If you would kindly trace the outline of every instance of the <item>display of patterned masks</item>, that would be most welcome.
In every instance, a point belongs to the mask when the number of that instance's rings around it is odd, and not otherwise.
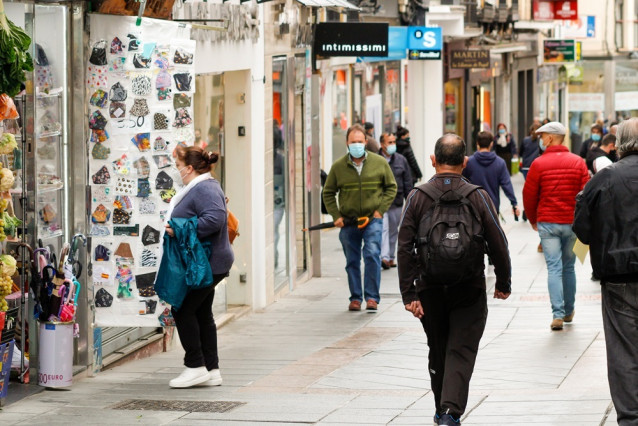
[[[114,38],[111,43],[110,53],[114,55],[117,55],[122,53],[125,46],[123,44],[119,37],[114,37]]]
[[[133,59],[133,64],[135,68],[139,69],[146,68],[150,68],[151,61],[150,57],[145,57],[141,54],[134,54]]]
[[[176,48],[174,56],[174,64],[191,65],[193,62],[193,54],[181,48]]]
[[[140,297],[151,297],[155,295],[154,286],[156,272],[149,273],[141,274],[135,276],[135,280],[138,291]],[[156,305],[157,301],[149,300],[145,302],[154,302],[155,305],[151,305],[150,310],[153,312],[147,312],[148,309],[145,308],[145,313],[154,313]]]
[[[97,245],[94,252],[95,254],[95,261],[101,262],[100,261],[104,262],[109,260],[111,254],[109,249],[103,245],[99,244],[100,245]]]
[[[163,89],[158,89],[157,92],[157,97],[158,101],[163,101],[171,98],[171,94],[172,90],[170,88],[167,88]]]
[[[113,101],[124,102],[127,98],[127,92],[126,90],[120,82],[116,82],[111,88],[109,94],[109,98]]]
[[[92,213],[91,218],[92,223],[97,224],[104,224],[110,219],[111,213],[103,204],[99,204],[96,208],[94,212]]]
[[[131,170],[131,162],[128,158],[128,154],[124,154],[118,159],[112,162],[113,166],[115,172],[120,175],[129,175]]]
[[[168,121],[169,121],[167,117],[164,113],[155,113],[153,119],[153,129],[156,130],[164,130],[168,129]]]
[[[183,93],[179,93],[174,96],[173,101],[173,105],[175,109],[182,108],[190,107],[191,105],[191,97],[188,95]]]
[[[148,96],[151,92],[152,88],[151,79],[148,75],[141,74],[143,75],[138,75],[133,78],[131,82],[131,89],[134,95],[139,96]]]
[[[96,43],[93,46],[91,55],[89,59],[89,62],[95,65],[107,65],[106,52],[106,47],[107,43],[105,40],[101,40]]]
[[[140,264],[143,267],[156,267],[157,265],[157,254],[152,250],[146,248],[142,250]]]
[[[126,104],[123,102],[111,102],[109,106],[109,114],[111,118],[118,119],[124,118],[124,117],[126,113]]]
[[[123,72],[124,70],[124,66],[126,62],[126,57],[122,56],[123,57],[118,57],[112,58],[110,62],[109,63],[109,71],[112,72]]]
[[[171,188],[171,189],[166,190],[162,190],[160,193],[160,196],[163,202],[167,203],[171,203],[170,202],[172,198],[176,193],[176,190]]]
[[[101,143],[97,143],[93,146],[92,151],[92,155],[93,159],[100,160],[107,160],[110,154],[110,148],[109,148],[105,146]]]
[[[131,140],[132,142],[138,149],[141,152],[149,151],[151,147],[150,144],[150,133],[139,133],[134,136]]]
[[[158,151],[166,151],[168,144],[168,143],[163,137],[159,136],[155,138],[153,150]]]
[[[172,162],[170,156],[166,154],[160,154],[158,155],[153,155],[153,158],[156,164],[158,169],[160,169],[168,167],[172,165]]]
[[[109,133],[104,130],[92,130],[91,132],[90,141],[96,143],[100,143],[104,142],[109,139]]]
[[[150,165],[146,157],[142,156],[133,163],[133,165],[136,169],[137,171],[138,177],[147,178],[149,177],[150,173]]]
[[[107,123],[107,119],[103,116],[101,112],[96,110],[91,115],[89,119],[89,128],[93,130],[104,130],[105,127]]]
[[[140,201],[139,206],[139,210],[140,214],[155,214],[156,209],[156,205],[155,202],[148,198],[144,198]]]
[[[135,98],[133,105],[130,110],[130,115],[138,117],[143,117],[149,114],[150,112],[146,99],[140,98]]]
[[[128,209],[132,209],[133,205],[133,204],[130,197],[125,195],[117,195],[114,201],[113,202],[113,206],[117,208]]]
[[[173,186],[173,179],[164,171],[160,171],[157,176],[156,179],[156,189],[171,189]]]
[[[180,108],[175,111],[175,119],[172,125],[177,128],[181,128],[186,127],[192,124],[192,119],[189,112],[186,108]]]
[[[92,177],[92,180],[94,184],[99,185],[105,185],[109,183],[110,179],[110,174],[106,166],[102,166]]]
[[[122,177],[118,177],[115,187],[115,191],[117,194],[130,195],[136,195],[136,180],[128,178]]]
[[[148,225],[143,229],[142,236],[142,245],[147,246],[153,244],[158,244],[160,241],[160,231]]]
[[[191,90],[192,76],[190,73],[175,73],[173,76],[177,90],[181,92],[188,92]]]
[[[170,65],[168,60],[166,57],[162,56],[159,56],[154,62],[155,65],[161,70],[166,70],[168,69]]]
[[[105,108],[108,100],[108,95],[104,90],[100,89],[98,89],[98,90],[94,92],[90,99],[90,104],[97,107],[101,108]]]
[[[150,183],[148,178],[140,178],[137,183],[137,187],[138,191],[136,196],[140,198],[146,198],[150,196],[151,194],[151,188]]]

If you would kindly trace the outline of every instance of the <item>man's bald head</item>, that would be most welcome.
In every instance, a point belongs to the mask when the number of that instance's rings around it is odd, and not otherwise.
[[[436,142],[435,147],[435,160],[438,165],[459,166],[464,163],[466,151],[466,145],[463,139],[459,136],[452,133],[448,133],[439,138]]]

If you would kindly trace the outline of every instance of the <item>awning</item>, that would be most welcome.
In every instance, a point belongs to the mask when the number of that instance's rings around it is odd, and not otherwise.
[[[340,7],[352,10],[361,10],[360,8],[352,4],[345,0],[296,0],[305,6],[312,7]]]

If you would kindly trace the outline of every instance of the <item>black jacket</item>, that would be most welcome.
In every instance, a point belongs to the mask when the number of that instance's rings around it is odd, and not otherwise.
[[[523,140],[519,149],[519,156],[522,160],[522,169],[529,169],[532,163],[540,154],[540,150],[538,142],[538,139],[534,139],[530,136],[526,136]]]
[[[397,139],[396,143],[397,147],[397,152],[405,157],[410,167],[411,171],[412,179],[413,183],[421,179],[423,176],[418,164],[411,146],[409,138],[404,139]]]
[[[638,151],[624,157],[616,163],[605,168],[594,175],[577,198],[573,229],[581,242],[590,245],[590,256],[594,274],[603,281],[616,282],[638,282]]]
[[[587,155],[587,153],[590,149],[593,142],[593,138],[590,138],[586,140],[581,144],[579,155],[584,159],[586,159]]]
[[[413,188],[413,181],[409,165],[405,157],[402,154],[394,153],[389,162],[390,167],[397,183],[397,194],[392,205],[394,207],[402,207],[405,199]],[[379,155],[383,156],[382,152],[379,150]]]
[[[399,231],[398,240],[398,271],[400,288],[404,304],[418,300],[417,294],[425,288],[426,283],[422,282],[420,274],[422,267],[418,258],[415,254],[415,239],[418,233],[419,224],[421,220],[431,207],[433,200],[421,190],[414,189],[407,198]],[[498,290],[507,293],[511,292],[511,265],[507,239],[500,225],[497,214],[489,194],[481,188],[471,193],[468,197],[481,220],[484,230],[484,237],[495,267],[496,281],[495,285]],[[426,185],[431,184],[444,191],[447,185],[453,189],[468,183],[460,174],[448,173],[441,173],[434,176]],[[481,269],[480,278],[467,283],[470,286],[486,289],[485,278]]]
[[[592,176],[596,173],[593,166],[595,160],[600,157],[607,156],[609,155],[599,147],[598,146],[591,148],[587,151],[586,156],[586,165]]]

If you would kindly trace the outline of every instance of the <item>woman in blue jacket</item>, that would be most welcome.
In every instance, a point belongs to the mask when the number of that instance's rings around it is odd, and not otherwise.
[[[210,242],[211,253],[209,261],[213,276],[213,284],[207,287],[190,290],[179,308],[172,310],[180,340],[185,352],[184,363],[186,368],[179,376],[168,383],[171,388],[185,388],[197,385],[217,386],[222,384],[218,358],[216,326],[212,312],[212,307],[216,285],[228,275],[234,260],[234,256],[229,242],[227,226],[227,211],[224,194],[218,181],[211,176],[211,166],[219,160],[219,154],[205,151],[198,147],[180,147],[175,150],[177,155],[176,164],[185,187],[176,194],[171,201],[166,220],[173,218],[188,218],[197,217],[197,236],[201,242]],[[167,223],[165,233],[174,238],[174,231]]]

